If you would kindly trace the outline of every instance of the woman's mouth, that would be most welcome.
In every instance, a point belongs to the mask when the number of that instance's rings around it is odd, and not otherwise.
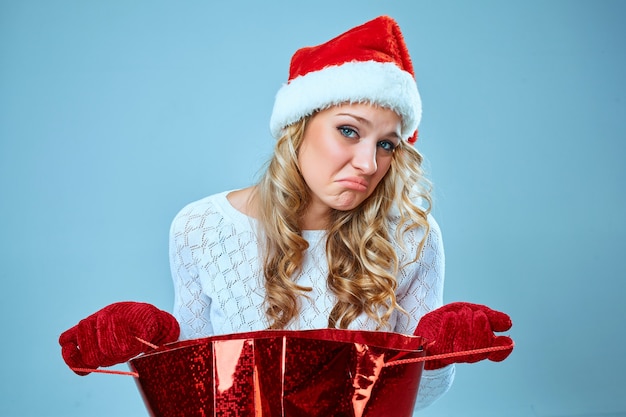
[[[358,177],[346,177],[336,181],[344,187],[351,190],[360,191],[366,191],[368,188],[368,183],[365,179]]]

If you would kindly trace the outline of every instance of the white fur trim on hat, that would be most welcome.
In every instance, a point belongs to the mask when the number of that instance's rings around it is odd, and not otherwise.
[[[277,93],[270,121],[271,134],[277,139],[285,127],[318,110],[337,104],[367,102],[391,109],[402,117],[402,138],[406,140],[415,132],[420,122],[422,109],[421,101],[415,80],[411,74],[402,70],[396,64],[371,61],[360,62],[355,61],[336,66],[332,66],[297,77],[281,87]]]

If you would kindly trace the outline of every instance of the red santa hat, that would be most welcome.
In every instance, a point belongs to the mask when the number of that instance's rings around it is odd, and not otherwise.
[[[402,138],[413,144],[417,138],[417,130],[421,117],[422,106],[414,75],[413,66],[399,26],[393,19],[387,16],[381,16],[373,20],[351,29],[323,44],[299,49],[293,56],[291,61],[288,82],[281,87],[277,94],[270,122],[270,128],[273,136],[278,138],[285,127],[316,111],[338,104],[367,102],[391,109],[402,117]]]

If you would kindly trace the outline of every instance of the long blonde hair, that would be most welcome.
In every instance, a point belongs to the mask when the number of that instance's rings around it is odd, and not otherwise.
[[[358,207],[350,211],[332,211],[327,232],[326,253],[329,270],[327,286],[338,299],[327,320],[330,328],[345,328],[361,314],[365,313],[376,321],[379,329],[385,328],[394,310],[403,311],[396,301],[395,292],[397,285],[395,276],[400,268],[398,256],[392,242],[396,241],[401,245],[403,231],[423,226],[425,233],[413,261],[418,259],[429,229],[427,218],[431,205],[430,184],[424,177],[422,169],[422,157],[415,148],[402,142],[395,150],[390,168],[371,196]],[[294,279],[300,271],[308,244],[301,234],[300,221],[309,203],[309,190],[298,168],[298,153],[310,115],[285,128],[275,147],[274,153],[254,192],[253,198],[258,209],[257,216],[262,233],[265,239],[263,269],[265,280],[266,315],[272,329],[284,328],[299,314],[299,299],[312,289],[297,284]],[[399,218],[395,236],[391,236],[392,222],[390,215],[394,206],[398,209]],[[420,207],[413,202],[419,197],[426,207]]]

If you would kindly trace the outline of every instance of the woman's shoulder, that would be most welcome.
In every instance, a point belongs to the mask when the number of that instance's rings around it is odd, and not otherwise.
[[[231,190],[213,194],[185,205],[174,217],[171,228],[173,233],[201,229],[218,227],[230,224],[248,223],[248,218],[242,213],[236,210],[229,202],[227,197]]]
[[[412,258],[423,242],[423,255],[426,252],[440,252],[443,248],[443,242],[441,230],[437,221],[433,215],[429,213],[426,216],[427,225],[412,226],[405,224],[400,224],[401,220],[400,216],[391,216],[392,234],[392,238],[396,236],[400,226],[400,235],[398,236],[401,240],[396,243],[398,254]]]
[[[418,236],[423,236],[426,230],[426,226],[410,227],[406,228],[407,224],[401,224],[402,217],[398,211],[394,208],[389,215],[390,224],[394,232],[398,227],[402,227],[406,229],[408,233]],[[441,235],[441,230],[438,223],[432,213],[429,212],[425,214],[426,218],[426,222],[429,230],[428,233],[432,234]]]
[[[199,216],[209,211],[214,211],[218,207],[219,207],[222,200],[226,200],[226,196],[228,193],[228,191],[224,191],[204,197],[200,199],[194,201],[187,204],[176,214],[175,218]]]

